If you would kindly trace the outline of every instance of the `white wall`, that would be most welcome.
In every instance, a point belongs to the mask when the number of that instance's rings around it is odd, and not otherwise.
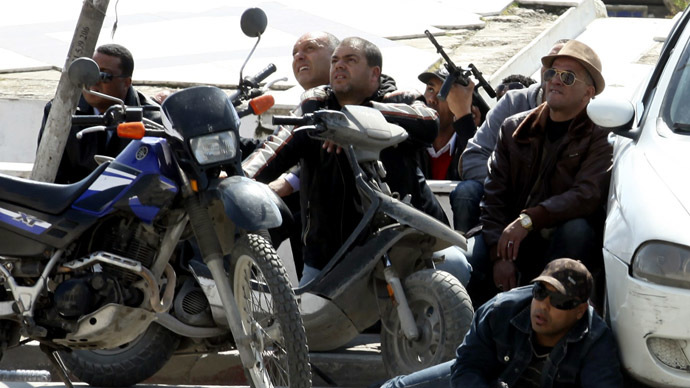
[[[37,139],[43,114],[43,109],[47,101],[35,100],[7,99],[0,99],[0,162],[27,163],[33,163],[37,147]]]

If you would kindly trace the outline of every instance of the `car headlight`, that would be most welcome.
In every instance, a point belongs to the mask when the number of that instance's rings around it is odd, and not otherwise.
[[[237,146],[237,141],[235,133],[231,131],[225,131],[197,137],[190,139],[190,147],[198,163],[202,165],[210,164],[220,162],[234,158],[236,154]]]
[[[690,289],[690,248],[684,246],[663,242],[657,241],[653,242],[645,243],[634,256],[632,270],[633,276],[651,282],[663,285]]]

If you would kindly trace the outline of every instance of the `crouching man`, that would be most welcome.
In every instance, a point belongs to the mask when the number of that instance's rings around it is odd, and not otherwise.
[[[592,276],[581,262],[565,258],[551,261],[540,275],[532,280],[532,284],[499,294],[478,309],[469,332],[457,350],[457,359],[405,376],[400,376],[386,382],[382,387],[412,387],[416,388],[443,387],[465,388],[492,387],[622,387],[622,377],[616,343],[610,330],[602,319],[587,302],[591,295],[593,284]]]

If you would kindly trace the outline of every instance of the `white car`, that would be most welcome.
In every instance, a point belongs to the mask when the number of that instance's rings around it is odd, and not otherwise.
[[[589,103],[588,114],[596,124],[613,129],[615,134],[614,159],[603,248],[607,286],[608,318],[617,339],[624,368],[635,379],[655,387],[690,387],[690,173],[690,33],[690,12],[686,10],[669,34],[657,64],[633,102],[598,98]]]

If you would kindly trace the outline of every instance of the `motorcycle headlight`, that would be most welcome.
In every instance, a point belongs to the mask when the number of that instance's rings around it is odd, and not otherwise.
[[[646,243],[642,246],[635,255],[633,261],[632,273],[634,277],[658,284],[675,287],[690,289],[690,248],[665,242],[657,241]]]
[[[235,133],[230,130],[225,132],[220,132],[197,137],[190,139],[190,147],[198,163],[202,165],[210,164],[229,160],[235,157],[237,148],[237,141]]]

